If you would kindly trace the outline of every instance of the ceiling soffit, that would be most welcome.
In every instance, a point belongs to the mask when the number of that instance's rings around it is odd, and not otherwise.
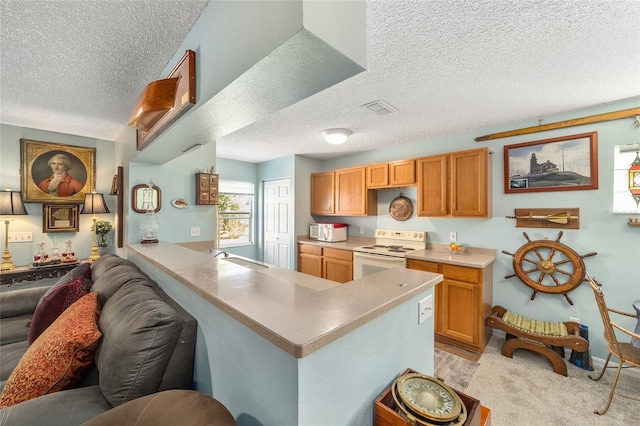
[[[175,158],[194,145],[211,142],[258,121],[297,102],[362,72],[364,68],[332,45],[301,25],[298,31],[239,75],[225,87],[207,99],[199,98],[195,107],[136,155],[133,161],[157,164],[162,164]],[[360,46],[362,52],[354,56],[354,43],[349,44],[349,55],[363,58],[367,43],[362,42]],[[199,66],[196,80],[210,78],[211,73]],[[365,21],[365,8],[361,7],[361,15],[352,13],[348,15],[355,21]],[[336,20],[331,20],[331,14],[325,10],[321,17],[327,21],[326,26],[336,25]],[[273,21],[259,30],[253,37],[260,38],[260,31],[273,32]],[[196,64],[207,53],[202,47],[197,51]],[[364,32],[366,26],[354,22],[353,31]],[[352,39],[365,41],[365,33],[353,35]],[[218,65],[225,63],[225,57],[218,57],[214,63]],[[332,13],[340,13],[333,3]],[[217,39],[216,44],[223,44],[227,41]],[[319,25],[317,16],[313,21],[315,26]],[[317,7],[308,13],[318,13]],[[290,14],[297,20],[301,15]],[[275,2],[281,5],[294,2]],[[343,16],[339,25],[345,25]],[[236,56],[238,52],[226,50]],[[239,2],[240,8],[246,2]],[[207,19],[204,13],[202,19]]]

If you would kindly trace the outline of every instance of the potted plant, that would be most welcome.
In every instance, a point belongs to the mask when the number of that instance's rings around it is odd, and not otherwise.
[[[101,251],[105,251],[108,246],[107,238],[107,234],[113,229],[111,222],[104,220],[100,220],[95,222],[95,230],[97,237],[97,244]]]

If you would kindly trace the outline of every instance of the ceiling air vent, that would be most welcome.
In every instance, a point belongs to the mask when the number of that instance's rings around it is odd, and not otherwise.
[[[379,115],[385,115],[399,110],[383,100],[377,100],[363,105],[362,106]]]

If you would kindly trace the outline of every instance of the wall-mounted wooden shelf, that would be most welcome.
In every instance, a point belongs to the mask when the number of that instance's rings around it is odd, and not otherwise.
[[[191,50],[187,50],[185,54],[168,77],[167,81],[174,78],[178,79],[175,90],[175,94],[173,106],[146,132],[137,129],[137,150],[139,151],[143,149],[148,145],[188,110],[196,103],[196,85],[195,62],[195,52]]]
[[[579,208],[542,208],[538,209],[532,208],[527,209],[515,209],[515,216],[507,216],[507,218],[516,220],[516,227],[543,228],[580,229]]]
[[[204,173],[196,173],[196,196],[195,205],[218,205],[218,191],[219,187],[218,174]]]

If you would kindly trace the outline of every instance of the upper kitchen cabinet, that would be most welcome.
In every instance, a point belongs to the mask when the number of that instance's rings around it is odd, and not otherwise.
[[[366,186],[366,166],[311,174],[311,215],[357,216],[377,215],[377,193],[372,190],[368,190]]]
[[[415,160],[410,160],[404,160],[385,163],[375,164],[367,166],[367,187],[371,189],[378,189],[399,187],[416,186],[416,171]]]
[[[335,176],[335,172],[331,171],[325,172],[311,174],[311,214],[320,215],[331,215],[335,213],[334,186]]]
[[[462,151],[433,156],[424,157],[417,159],[418,179],[418,216],[490,217],[490,195],[491,180],[490,171],[490,160],[488,147],[472,150]]]

